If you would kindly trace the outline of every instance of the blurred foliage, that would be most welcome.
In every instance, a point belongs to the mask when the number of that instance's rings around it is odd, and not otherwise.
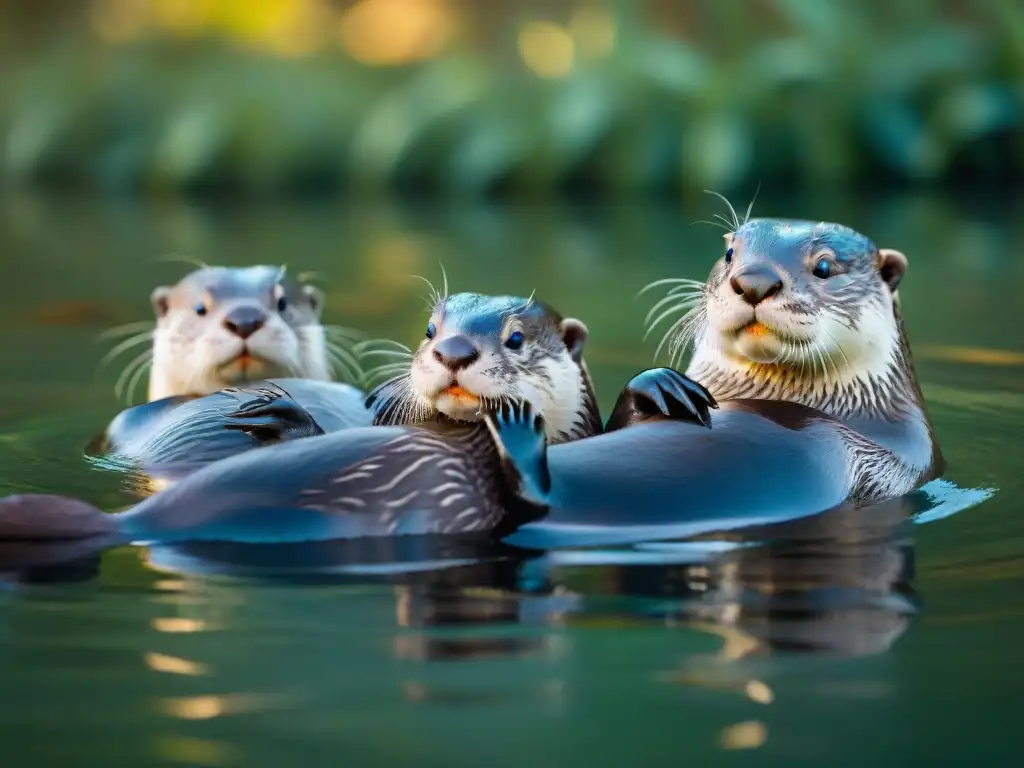
[[[990,183],[1013,180],[1024,168],[1024,5],[1018,0],[705,0],[688,4],[622,0],[478,4],[465,0],[104,0],[72,5],[49,1],[43,5],[59,20],[46,29],[35,19],[31,44],[15,45],[21,18],[5,25],[0,110],[3,175],[7,183],[81,186],[114,192],[152,191],[278,193],[381,189],[442,192],[473,196],[499,194],[678,192],[764,185]]]

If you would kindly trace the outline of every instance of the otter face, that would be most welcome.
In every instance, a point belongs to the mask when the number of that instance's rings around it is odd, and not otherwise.
[[[838,224],[754,219],[726,236],[726,251],[713,268],[705,288],[706,329],[700,343],[737,362],[783,365],[800,372],[872,374],[886,367],[900,338],[894,315],[895,292],[908,264],[900,252],[877,248],[867,237]]]
[[[205,268],[188,275],[173,287],[157,287],[151,297],[157,319],[149,399],[181,394],[207,394],[241,382],[273,376],[290,376],[329,380],[323,333],[319,320],[323,301],[319,290],[288,278],[281,267],[258,266],[246,268]]]
[[[455,294],[440,301],[431,313],[423,339],[411,360],[411,386],[417,397],[448,417],[469,422],[482,419],[482,407],[507,399],[527,399],[544,417],[550,442],[567,439],[588,424],[589,392],[582,356],[589,331],[579,320],[563,319],[542,303],[516,297],[490,297],[473,294]]]

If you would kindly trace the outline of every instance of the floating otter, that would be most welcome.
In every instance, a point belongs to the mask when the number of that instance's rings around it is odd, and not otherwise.
[[[422,391],[409,389],[412,373],[401,376],[374,392],[378,420],[388,421],[419,408],[416,425],[355,428],[309,437],[237,455],[209,464],[122,514],[86,513],[87,505],[73,501],[65,518],[56,506],[34,515],[37,505],[48,505],[55,497],[17,496],[0,503],[0,538],[53,540],[97,537],[103,540],[160,542],[217,540],[273,542],[411,535],[458,535],[500,537],[540,512],[518,498],[519,476],[502,460],[489,428],[477,418],[479,410],[517,398],[536,397],[538,413],[550,412],[558,429],[541,431],[540,441],[566,439],[600,429],[600,420],[582,358],[587,333],[583,323],[564,319],[543,303],[521,298],[457,295],[443,299],[429,321],[426,340],[414,358]],[[237,409],[230,427],[245,432],[264,429],[266,421],[290,424],[309,434],[301,419],[281,418],[287,412],[309,419],[309,413],[276,391],[266,390]],[[520,362],[490,354],[501,344]],[[533,426],[523,424],[524,440],[534,437]],[[458,421],[439,409],[457,409]],[[694,413],[707,411],[694,404],[687,404]],[[705,392],[695,385],[694,401]],[[477,411],[465,406],[476,399]]]
[[[670,279],[677,286],[662,304],[697,305],[673,325],[668,335],[674,357],[695,337],[698,345],[686,375],[705,384],[718,405],[705,431],[686,423],[671,423],[650,407],[669,368],[643,372],[626,386],[603,436],[546,450],[542,441],[522,442],[523,426],[538,419],[528,406],[498,414],[492,422],[496,434],[512,429],[503,453],[518,468],[535,503],[550,508],[544,520],[525,527],[508,541],[548,546],[561,541],[601,543],[647,537],[684,536],[705,529],[711,519],[726,529],[826,510],[844,502],[872,503],[907,493],[942,474],[944,462],[932,429],[914,367],[897,293],[908,259],[897,251],[877,248],[867,237],[839,224],[758,219],[737,223],[706,284]],[[727,480],[723,468],[735,468]]]
[[[533,403],[506,399],[482,412],[493,443],[486,441],[478,425],[456,426],[446,416],[429,426],[373,428],[318,436],[220,461],[127,513],[110,518],[96,512],[80,521],[60,516],[61,500],[43,496],[10,499],[0,521],[0,530],[32,531],[49,538],[64,536],[83,526],[114,530],[130,539],[174,540],[224,538],[242,541],[282,541],[406,534],[510,533],[508,543],[541,548],[674,538],[804,517],[848,504],[869,504],[912,491],[940,473],[943,466],[917,384],[894,292],[906,268],[906,259],[839,225],[757,220],[737,226],[704,294],[705,313],[712,312],[709,295],[724,283],[747,309],[740,331],[756,320],[776,343],[769,376],[789,376],[791,390],[822,398],[816,405],[763,398],[782,395],[781,386],[760,390],[761,398],[716,398],[673,369],[653,369],[639,374],[623,389],[603,434],[548,446],[550,429]],[[831,317],[824,309],[843,305],[853,333],[835,345],[852,366],[841,380],[823,363],[817,372],[802,347],[783,319],[813,327]],[[844,301],[855,290],[861,311],[893,326],[887,355],[867,355],[872,341],[857,334],[857,316]],[[834,289],[809,289],[811,278],[824,282],[838,274]],[[506,320],[488,326],[500,338]],[[834,407],[838,402],[858,404],[846,411]]]
[[[151,358],[149,401],[121,412],[87,451],[103,467],[141,471],[157,485],[213,460],[278,440],[273,424],[260,431],[256,422],[248,433],[225,430],[223,424],[243,400],[261,397],[261,390],[285,391],[311,413],[323,430],[370,425],[371,415],[363,403],[366,394],[354,386],[363,376],[357,334],[347,329],[323,326],[320,321],[324,300],[319,289],[289,277],[281,267],[258,266],[243,268],[207,267],[194,271],[173,286],[159,286],[151,294],[157,325],[120,343],[108,355],[108,359],[152,338],[152,346],[128,363],[118,385],[127,379],[129,394]],[[351,383],[330,381],[334,372]],[[244,395],[233,385],[250,386]],[[340,338],[328,339],[328,332],[340,334]]]

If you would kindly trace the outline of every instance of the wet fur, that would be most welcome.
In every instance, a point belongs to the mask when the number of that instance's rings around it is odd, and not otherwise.
[[[556,444],[600,433],[601,421],[593,387],[581,352],[587,329],[578,321],[565,319],[552,308],[533,299],[507,296],[493,297],[465,293],[439,297],[428,320],[437,331],[433,338],[424,338],[408,361],[387,366],[390,371],[408,369],[377,387],[367,400],[375,412],[375,424],[411,424],[437,417],[439,393],[452,384],[451,373],[432,355],[437,343],[460,334],[472,340],[479,351],[479,358],[457,374],[459,385],[480,398],[479,411],[493,410],[502,403],[526,398],[546,417],[548,443]],[[523,332],[525,341],[519,350],[505,348],[504,340],[515,331]],[[454,419],[479,420],[479,413],[459,410],[446,413]],[[579,347],[574,351],[568,347],[577,338]]]
[[[692,294],[692,308],[670,329],[672,354],[677,355],[691,342],[695,349],[685,374],[707,387],[719,402],[734,400],[784,400],[812,407],[844,423],[843,435],[848,448],[848,471],[865,497],[914,485],[925,473],[941,471],[942,463],[916,374],[896,291],[907,261],[899,253],[878,248],[871,240],[852,229],[833,223],[756,219],[741,222],[726,237],[725,249],[732,248],[731,263],[723,256],[715,263],[706,283]],[[782,280],[783,290],[752,308],[730,286],[730,277],[745,266],[769,263]],[[749,337],[738,331],[754,319],[772,328],[770,337]],[[824,280],[810,272],[822,257],[833,265],[832,275]]]
[[[172,287],[158,287],[151,296],[158,323],[153,334],[152,367],[149,379],[148,400],[177,395],[205,395],[243,381],[274,376],[284,376],[326,381],[331,379],[331,362],[328,357],[328,340],[320,323],[322,297],[316,289],[289,278],[282,267],[256,266],[247,268],[204,268],[190,274]],[[243,305],[261,309],[265,314],[265,324],[245,341],[222,326],[228,312]],[[265,362],[258,370],[247,372],[224,369],[245,349]],[[277,304],[283,295],[287,308],[279,312]],[[205,307],[205,315],[196,314],[197,306]]]

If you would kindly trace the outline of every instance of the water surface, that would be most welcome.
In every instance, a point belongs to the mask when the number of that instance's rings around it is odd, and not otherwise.
[[[872,519],[840,514],[749,536],[760,544],[734,549],[651,547],[633,554],[632,564],[566,553],[531,562],[502,550],[479,562],[412,573],[281,574],[297,563],[282,552],[273,572],[257,569],[250,552],[116,550],[76,569],[9,574],[0,593],[0,764],[12,766],[548,765],[797,765],[1016,764],[1024,634],[1024,524],[1021,520],[1019,450],[1024,432],[1024,314],[1011,289],[1024,281],[1024,220],[1020,204],[926,199],[861,199],[759,200],[760,214],[840,220],[909,255],[911,265],[901,293],[926,397],[957,487],[996,490],[985,502],[927,524],[901,525],[920,499],[874,511]],[[7,291],[0,307],[0,494],[38,490],[75,495],[112,509],[131,501],[114,476],[89,469],[81,447],[121,407],[111,392],[118,368],[95,371],[106,347],[94,340],[105,327],[150,317],[148,292],[189,269],[156,257],[177,252],[221,264],[279,263],[319,273],[328,297],[328,321],[412,343],[426,322],[415,273],[439,280],[442,261],[453,291],[536,294],[590,326],[589,358],[605,415],[625,380],[650,363],[657,338],[643,339],[643,315],[657,297],[633,298],[645,283],[665,276],[703,277],[721,249],[721,232],[692,222],[716,211],[710,198],[669,205],[470,207],[371,203],[200,207],[19,197],[0,202],[0,252]],[[300,565],[332,562],[330,550],[294,555]]]

